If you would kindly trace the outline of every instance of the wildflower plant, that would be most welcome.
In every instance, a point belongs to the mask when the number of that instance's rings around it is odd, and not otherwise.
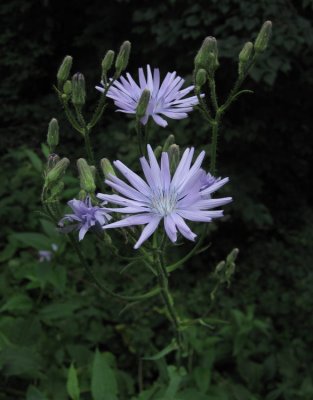
[[[97,86],[100,96],[97,106],[88,120],[85,112],[86,94],[84,75],[77,72],[70,78],[73,60],[71,56],[66,56],[58,71],[55,90],[69,122],[82,138],[87,156],[78,160],[77,164],[81,191],[67,202],[72,211],[65,211],[60,199],[64,186],[63,178],[70,164],[68,157],[61,157],[55,153],[59,140],[59,127],[55,118],[49,124],[47,142],[50,152],[45,169],[42,201],[45,214],[66,237],[89,276],[106,295],[130,304],[159,296],[163,302],[165,313],[172,327],[173,338],[164,350],[150,358],[155,360],[175,351],[178,366],[183,366],[189,355],[188,328],[195,326],[207,326],[211,319],[200,315],[192,320],[178,313],[170,287],[170,274],[183,267],[196,253],[207,250],[208,230],[214,219],[218,224],[224,213],[229,214],[227,204],[232,201],[232,197],[223,195],[216,196],[216,192],[230,182],[228,177],[222,178],[217,176],[217,154],[219,130],[222,119],[230,106],[240,95],[252,92],[241,87],[260,54],[266,49],[271,31],[271,21],[266,21],[254,43],[248,42],[244,45],[238,57],[238,78],[226,99],[222,102],[218,99],[215,78],[219,66],[218,45],[214,37],[206,37],[194,59],[193,84],[184,88],[184,80],[174,72],[168,72],[162,83],[157,67],[152,71],[148,64],[145,75],[143,68],[139,68],[139,83],[126,71],[131,47],[128,41],[123,43],[116,57],[113,50],[108,51],[102,61],[101,86]],[[107,158],[95,159],[91,139],[92,130],[102,117],[107,105],[112,99],[119,111],[132,115],[136,122],[138,149],[138,162],[135,170],[125,165],[122,160],[111,161]],[[95,242],[99,237],[101,246],[106,246],[107,251],[125,262],[125,267],[141,262],[148,268],[155,285],[146,291],[135,295],[116,293],[97,277],[80,243],[87,235],[94,235]],[[205,152],[201,149],[195,149],[192,143],[182,153],[172,134],[155,149],[149,144],[150,130],[148,120],[160,127],[160,139],[162,128],[178,119],[187,118],[190,111],[200,112],[208,129],[209,159],[209,168],[205,167]],[[216,284],[210,297],[213,301],[220,284],[229,283],[234,272],[238,249],[234,249],[216,266],[214,277]],[[193,247],[182,258],[170,263],[168,256],[174,246],[187,240],[194,242]],[[126,240],[123,249],[116,247],[111,236],[116,231]],[[124,257],[124,247],[129,243],[132,257]],[[105,149],[101,149],[101,156],[106,158]]]

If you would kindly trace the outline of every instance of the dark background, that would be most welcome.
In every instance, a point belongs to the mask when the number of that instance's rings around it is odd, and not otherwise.
[[[194,57],[205,35],[216,36],[219,45],[220,67],[217,72],[217,88],[220,100],[225,98],[236,78],[238,53],[246,41],[254,40],[263,22],[269,19],[273,21],[273,33],[270,45],[245,83],[245,88],[253,90],[254,94],[240,97],[225,116],[219,142],[218,173],[231,178],[228,191],[235,199],[227,211],[229,218],[212,233],[212,248],[189,263],[185,269],[173,276],[174,288],[187,294],[190,309],[200,313],[207,308],[204,276],[212,272],[214,265],[235,247],[240,249],[237,270],[230,289],[222,291],[215,309],[216,314],[232,319],[234,310],[244,313],[253,310],[254,318],[268,324],[267,334],[246,335],[242,345],[244,350],[232,351],[233,340],[231,332],[224,340],[224,357],[216,357],[216,385],[221,375],[228,382],[241,382],[255,397],[239,397],[243,399],[312,399],[312,284],[313,237],[312,188],[312,115],[313,1],[264,0],[158,1],[22,1],[12,0],[1,2],[1,88],[0,131],[1,155],[0,214],[2,219],[1,238],[3,245],[1,278],[2,306],[16,293],[24,293],[33,301],[37,297],[36,287],[29,287],[29,274],[37,254],[15,235],[42,230],[36,210],[40,210],[40,160],[44,159],[40,147],[45,140],[47,125],[52,117],[58,118],[61,128],[60,153],[72,159],[83,155],[80,139],[65,120],[52,87],[58,66],[67,53],[74,57],[73,72],[82,71],[86,77],[88,98],[87,112],[98,98],[94,87],[99,81],[101,60],[107,49],[118,49],[123,39],[132,41],[132,52],[128,71],[136,74],[137,67],[148,64],[161,69],[162,74],[175,70],[190,81]],[[40,375],[47,366],[55,363],[54,373],[62,383],[61,365],[68,365],[76,356],[66,350],[65,342],[80,341],[75,332],[65,335],[64,354],[58,361],[44,351],[46,337],[54,343],[54,332],[64,328],[45,321],[40,310],[57,298],[62,301],[69,295],[65,284],[63,292],[56,290],[50,282],[43,286],[40,303],[24,308],[4,308],[0,325],[0,331],[22,349],[35,349],[38,355],[30,374],[18,368],[7,353],[0,353],[0,371],[4,374],[7,390],[1,398],[22,398],[30,384],[40,388],[52,398],[63,399],[62,389],[54,392]],[[114,114],[114,106],[110,104],[109,109],[95,131],[93,139],[97,157],[132,159],[135,151],[134,134],[131,121],[124,115]],[[157,146],[173,131],[180,146],[207,146],[209,134],[199,113],[195,111],[187,120],[169,123],[169,129],[156,129],[152,141]],[[119,368],[129,368],[134,359],[120,356],[129,344],[113,330],[104,337],[95,335],[83,341],[88,352],[99,346],[119,356]],[[29,315],[37,315],[40,327],[37,340],[25,343],[15,342],[15,323],[28,324]],[[242,371],[240,357],[244,357],[245,365],[259,364],[258,377],[250,378],[246,370]],[[74,263],[68,250],[58,263],[67,269]],[[154,338],[151,329],[147,327],[140,332],[144,342]],[[168,327],[162,325],[157,327],[163,335]],[[134,328],[129,321],[128,334]],[[97,297],[93,290],[89,294],[93,298]],[[73,295],[73,282],[70,278],[71,291]],[[70,192],[63,196],[66,201]],[[51,378],[52,371],[45,373]]]

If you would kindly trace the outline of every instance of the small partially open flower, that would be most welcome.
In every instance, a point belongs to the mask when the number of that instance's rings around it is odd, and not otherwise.
[[[104,226],[111,218],[108,212],[101,207],[93,206],[89,197],[88,197],[83,201],[75,199],[68,202],[68,204],[71,208],[73,210],[73,214],[67,214],[59,221],[59,225],[61,232],[67,233],[73,230],[79,230],[79,240],[81,241],[84,237],[87,231],[93,228],[100,228]],[[64,227],[64,222],[70,222]]]
[[[182,119],[188,117],[187,113],[192,111],[194,106],[198,104],[198,100],[196,96],[184,97],[194,89],[193,85],[181,90],[185,80],[175,74],[177,72],[168,73],[162,83],[160,81],[160,72],[158,68],[155,68],[152,74],[149,64],[147,67],[147,77],[144,75],[143,68],[139,68],[139,86],[134,80],[129,73],[126,73],[127,80],[123,75],[119,81],[115,81],[108,91],[107,97],[112,98],[116,106],[119,107],[118,111],[129,114],[136,114],[138,104],[144,90],[147,89],[150,93],[150,99],[147,106],[145,114],[140,120],[142,124],[146,124],[150,116],[159,126],[166,127],[168,122],[159,115],[174,119]],[[104,92],[104,88],[100,86],[95,86],[99,91]]]

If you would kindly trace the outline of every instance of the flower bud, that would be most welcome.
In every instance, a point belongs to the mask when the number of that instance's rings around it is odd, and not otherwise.
[[[63,90],[64,94],[69,95],[71,94],[72,90],[72,84],[70,80],[67,80],[64,84],[63,86]]]
[[[197,71],[201,68],[205,70],[211,74],[215,72],[219,65],[218,58],[217,40],[213,37],[210,36],[205,38],[200,49],[199,50],[195,58],[195,66]]]
[[[57,119],[53,118],[50,122],[48,128],[47,139],[47,143],[49,147],[51,153],[52,153],[59,142],[59,127]]]
[[[254,44],[254,48],[256,53],[261,53],[265,51],[268,45],[272,30],[272,22],[270,21],[265,21],[256,39]]]
[[[83,201],[85,200],[87,196],[87,192],[84,190],[80,190],[78,194],[78,199],[82,201]]]
[[[168,150],[170,163],[170,170],[172,174],[176,169],[179,163],[180,157],[180,149],[178,145],[177,144],[173,144],[171,145],[170,145]]]
[[[101,159],[100,163],[103,174],[106,179],[108,179],[110,174],[111,175],[116,176],[115,170],[110,162],[107,158],[102,158],[104,159]]]
[[[85,103],[86,94],[85,85],[85,80],[83,74],[79,73],[77,73],[73,75],[72,80],[72,103],[76,106],[83,106]]]
[[[108,50],[103,59],[101,64],[102,68],[102,74],[105,75],[106,75],[108,71],[109,71],[112,66],[115,54],[114,51],[110,50]]]
[[[250,60],[253,52],[253,43],[251,42],[247,42],[244,46],[239,54],[239,62],[238,69],[239,75],[242,75],[244,72],[247,64]]]
[[[131,48],[131,44],[129,41],[125,41],[121,46],[118,54],[116,60],[115,65],[117,73],[119,74],[124,70],[126,69],[129,59],[130,52]]]
[[[96,171],[97,173],[96,168],[94,165],[91,165],[90,168],[92,175],[95,181],[96,177]]]
[[[157,159],[159,158],[162,152],[162,146],[157,146],[154,151],[154,154]]]
[[[200,88],[199,89],[206,83],[207,77],[207,72],[202,68],[200,68],[197,72],[195,81],[196,87]]]
[[[96,187],[92,171],[86,160],[82,158],[79,158],[77,162],[77,167],[79,172],[81,189],[86,191],[88,193],[93,193],[96,189]]]
[[[144,117],[146,113],[147,108],[150,100],[150,92],[148,89],[144,89],[139,100],[136,110],[136,115],[138,119],[140,119]]]
[[[49,172],[60,160],[60,158],[57,154],[53,153],[49,155],[47,161],[47,168]]]
[[[66,56],[61,64],[57,73],[57,77],[58,83],[60,86],[68,79],[72,65],[73,58],[72,57],[68,55],[69,56]]]
[[[67,158],[62,158],[61,160],[57,162],[55,166],[48,172],[45,178],[45,186],[49,186],[56,183],[61,179],[70,163],[69,159]]]
[[[52,200],[60,195],[64,188],[64,182],[62,181],[58,181],[51,189],[51,193],[50,200]]]
[[[170,134],[166,140],[163,146],[163,152],[169,151],[168,150],[170,145],[174,144],[175,140],[175,136],[172,134]]]
[[[238,248],[234,248],[229,254],[226,259],[227,264],[229,264],[234,263],[239,253],[239,249]]]
[[[225,261],[222,261],[218,263],[215,269],[215,274],[217,274],[217,275],[223,271],[225,267],[225,263],[226,265]]]

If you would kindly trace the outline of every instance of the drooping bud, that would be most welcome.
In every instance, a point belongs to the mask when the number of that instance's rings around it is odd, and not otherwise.
[[[53,153],[49,155],[47,161],[47,170],[49,171],[60,161],[60,157],[57,154]]]
[[[176,169],[179,163],[180,157],[180,149],[178,145],[177,144],[173,144],[171,145],[170,145],[168,150],[170,163],[170,170],[172,174]]]
[[[268,45],[272,30],[272,22],[270,21],[265,21],[256,39],[254,44],[254,48],[256,53],[261,53],[265,51]]]
[[[73,75],[72,80],[72,103],[76,106],[80,107],[84,105],[85,103],[86,95],[85,84],[85,80],[83,74],[79,73],[77,73]]]
[[[63,90],[64,94],[69,95],[71,94],[72,90],[72,84],[70,80],[67,80],[64,84],[63,86]]]
[[[57,75],[58,85],[62,87],[63,83],[68,79],[72,65],[73,58],[69,55],[65,57],[58,70]]]
[[[107,158],[104,158],[100,160],[101,169],[105,178],[108,179],[110,174],[111,175],[116,176],[115,170],[114,169],[111,163]]]
[[[77,167],[79,172],[80,182],[81,189],[86,191],[88,193],[93,193],[96,189],[96,187],[92,171],[86,160],[82,158],[79,158],[77,162]]]
[[[168,150],[170,145],[174,144],[175,140],[175,136],[172,134],[170,134],[166,140],[163,146],[163,152],[169,151]]]
[[[103,59],[101,64],[102,68],[102,74],[105,75],[106,75],[108,71],[109,71],[112,66],[115,54],[115,52],[111,50],[108,50]]]
[[[144,117],[146,113],[147,108],[150,100],[150,92],[148,89],[144,89],[139,100],[136,110],[136,115],[138,119],[140,119]]]
[[[239,54],[239,58],[238,71],[239,75],[242,75],[245,71],[245,69],[252,56],[253,50],[253,43],[251,42],[247,42],[243,47],[240,53]]]
[[[45,186],[51,186],[51,185],[56,183],[61,179],[65,172],[70,162],[68,158],[62,158],[61,160],[57,162],[55,166],[48,172],[45,178]]]
[[[125,70],[128,64],[130,52],[131,50],[131,43],[128,41],[124,41],[121,46],[115,62],[115,65],[117,73],[119,74],[124,70]]]
[[[202,68],[201,68],[197,71],[195,81],[196,87],[200,89],[206,82],[207,78],[207,72]]]
[[[200,49],[199,50],[195,58],[195,63],[196,71],[202,68],[208,72],[208,73],[213,74],[219,65],[218,58],[218,53],[217,42],[215,38],[211,36],[205,38]]]
[[[49,124],[48,128],[47,139],[47,143],[49,147],[51,153],[54,152],[55,149],[59,142],[59,127],[57,119],[53,118],[52,118]]]

